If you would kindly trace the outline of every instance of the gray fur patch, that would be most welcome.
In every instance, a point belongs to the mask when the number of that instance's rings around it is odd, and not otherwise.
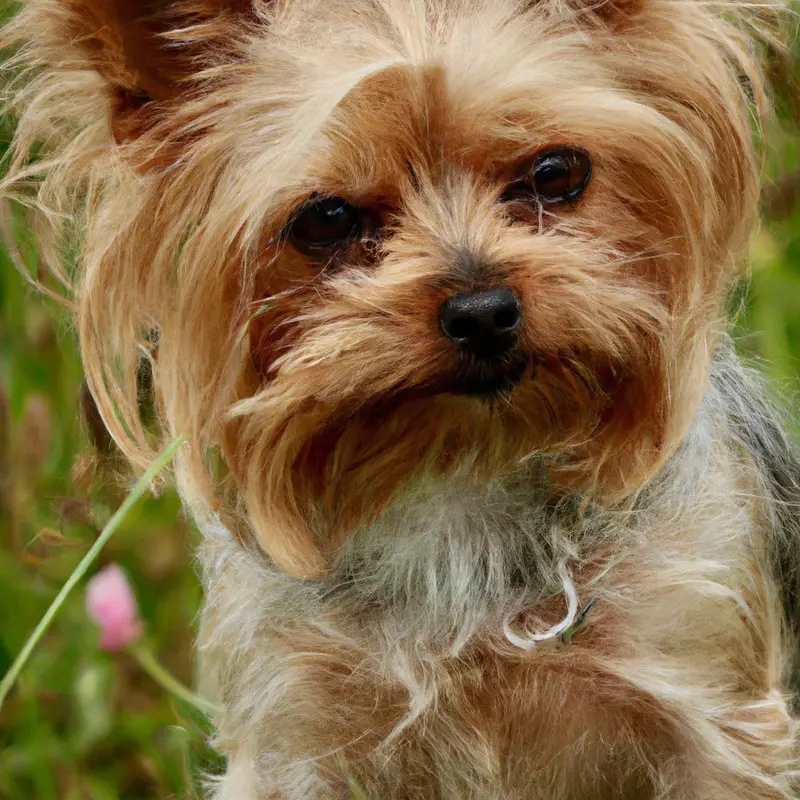
[[[791,630],[800,635],[800,450],[790,438],[783,420],[786,415],[770,400],[763,378],[755,371],[744,366],[728,343],[717,352],[711,379],[711,391],[716,393],[727,414],[731,434],[737,444],[744,448],[755,461],[761,476],[771,524],[770,561],[781,590],[785,611]]]

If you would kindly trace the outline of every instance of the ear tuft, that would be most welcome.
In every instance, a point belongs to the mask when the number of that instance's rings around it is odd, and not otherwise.
[[[256,19],[255,3],[264,4],[266,0],[92,0],[30,0],[30,5],[51,16],[53,26],[49,38],[65,52],[75,48],[123,99],[126,107],[140,107],[151,99],[158,100],[170,98],[213,57],[236,50],[236,45],[247,21]]]
[[[144,89],[128,89],[120,87],[118,91],[119,100],[119,104],[122,109],[132,111],[138,110],[148,103],[152,102],[152,96]]]
[[[557,0],[558,10],[565,15],[578,15],[586,20],[611,25],[636,16],[644,10],[647,0]]]

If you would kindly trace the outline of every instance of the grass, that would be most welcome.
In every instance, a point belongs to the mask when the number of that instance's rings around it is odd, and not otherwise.
[[[0,673],[4,675],[54,598],[123,501],[129,487],[101,464],[81,419],[81,371],[70,321],[61,307],[33,292],[0,250]],[[209,732],[203,716],[174,701],[126,652],[108,654],[99,650],[97,630],[86,616],[80,587],[67,600],[0,711],[0,797],[4,800],[150,800],[169,797],[192,798],[200,774],[219,770],[220,761],[205,743]],[[184,518],[175,492],[165,491],[158,499],[147,497],[124,516],[113,539],[100,554],[97,566],[118,561],[132,580],[146,625],[146,646],[183,684],[193,683],[192,643],[201,594],[192,561],[194,534]]]
[[[136,483],[131,491],[115,512],[81,560],[70,574],[62,587],[0,682],[0,710],[9,693],[15,685],[35,648],[52,624],[59,611],[75,588],[93,565],[95,561],[135,505],[150,488],[152,483],[171,462],[178,448],[186,442],[186,437],[179,437],[160,455]]]
[[[95,472],[95,456],[89,453],[78,415],[81,374],[72,333],[62,311],[29,290],[4,257],[0,261],[0,597],[0,673],[4,673],[47,608],[123,500],[126,487]],[[110,655],[99,650],[97,631],[84,613],[82,592],[70,596],[0,711],[0,798],[48,800],[129,800],[193,796],[191,788],[200,772],[218,770],[218,761],[204,743],[209,732],[202,717],[172,700],[126,652]],[[119,562],[124,566],[136,590],[147,629],[146,644],[181,682],[192,684],[191,643],[201,594],[192,564],[193,533],[182,517],[175,493],[166,490],[159,499],[147,498],[124,515],[115,537],[101,553],[99,563]]]
[[[4,674],[64,584],[123,501],[127,487],[102,466],[81,420],[81,370],[70,320],[57,305],[32,291],[0,250],[0,675]],[[107,654],[99,649],[97,631],[85,615],[80,587],[67,599],[0,711],[0,799],[7,800],[144,800],[197,797],[198,776],[220,769],[220,761],[205,744],[209,732],[202,717],[175,701],[126,653]],[[117,532],[100,555],[98,563],[120,562],[132,580],[147,627],[146,645],[179,680],[190,685],[193,677],[192,644],[201,594],[191,555],[196,535],[183,517],[176,494],[167,490],[158,498],[145,498],[124,516]],[[776,136],[769,169],[774,181],[766,196],[768,221],[753,244],[753,279],[736,326],[744,350],[762,357],[776,385],[783,386],[797,378],[800,353],[800,147],[786,95],[784,114],[786,128]]]

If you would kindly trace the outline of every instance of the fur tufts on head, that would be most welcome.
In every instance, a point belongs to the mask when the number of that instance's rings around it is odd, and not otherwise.
[[[53,242],[63,235],[60,220],[74,219],[81,236],[75,287],[86,377],[112,435],[137,466],[150,460],[155,436],[141,423],[136,375],[142,358],[150,361],[162,435],[188,433],[192,452],[179,466],[185,492],[215,509],[242,539],[254,538],[281,568],[300,577],[325,572],[342,541],[420,474],[445,474],[468,465],[474,481],[511,471],[532,454],[547,454],[556,483],[607,499],[634,493],[676,450],[701,401],[724,318],[728,288],[738,273],[756,207],[757,161],[751,139],[751,98],[764,100],[748,5],[718,9],[711,3],[652,0],[568,4],[559,0],[331,1],[189,0],[163,4],[62,0],[29,0],[4,32],[4,41],[21,40],[26,73],[12,80],[8,105],[21,116],[6,192],[29,204],[31,181]],[[521,321],[514,348],[497,360],[466,355],[443,336],[437,314],[449,295],[504,287],[517,299]],[[537,157],[560,148],[587,154],[592,174],[580,196],[558,205],[523,195]],[[341,199],[358,212],[358,234],[337,250],[303,251],[291,229],[300,214],[325,197]],[[476,382],[500,386],[487,401],[459,388]],[[47,160],[26,164],[35,142],[47,144]],[[225,477],[209,468],[221,453]]]

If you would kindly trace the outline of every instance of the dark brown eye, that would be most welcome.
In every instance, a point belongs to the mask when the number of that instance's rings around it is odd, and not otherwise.
[[[508,187],[501,198],[503,202],[520,201],[537,201],[547,204],[569,201],[577,198],[585,190],[591,175],[591,163],[588,154],[580,150],[564,148],[544,151],[538,154],[528,174]]]
[[[308,255],[327,256],[343,248],[361,234],[363,218],[362,212],[342,198],[312,198],[309,204],[305,205],[292,221],[289,228],[289,237],[298,250]]]
[[[537,156],[533,166],[531,178],[536,195],[544,202],[560,202],[574,199],[584,191],[590,177],[591,167],[589,156],[584,151],[569,149],[544,151]]]

